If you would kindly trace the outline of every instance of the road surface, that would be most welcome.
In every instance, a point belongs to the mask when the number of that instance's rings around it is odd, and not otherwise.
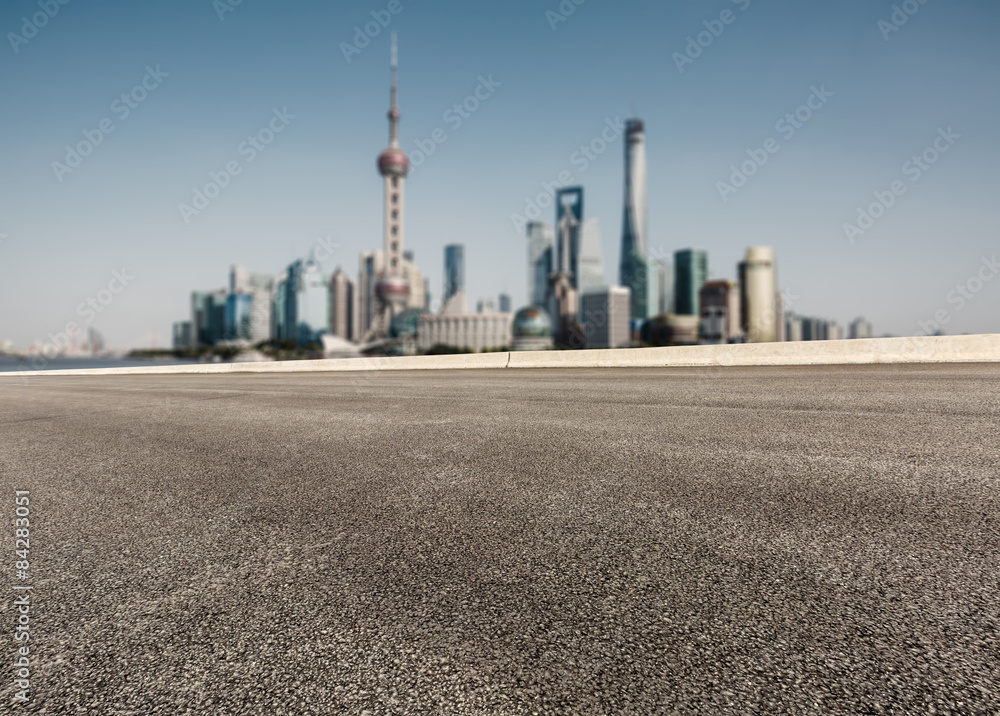
[[[480,371],[347,374],[0,378],[0,506],[7,566],[0,570],[0,712],[80,714],[531,714],[793,714],[920,713],[993,714],[1000,712],[1000,478],[1000,365],[603,370]],[[14,586],[30,586],[30,704],[13,704],[16,618]],[[30,492],[30,573],[26,581],[14,575],[14,490]]]

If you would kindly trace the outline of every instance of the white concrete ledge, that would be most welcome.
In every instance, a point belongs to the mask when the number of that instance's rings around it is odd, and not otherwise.
[[[438,370],[532,368],[578,368],[762,366],[876,364],[1000,362],[1000,335],[984,335],[896,338],[707,346],[579,351],[552,351],[328,360],[240,363],[218,363],[70,370],[0,372],[1,377],[88,375],[130,375],[254,373],[354,372],[392,370]]]

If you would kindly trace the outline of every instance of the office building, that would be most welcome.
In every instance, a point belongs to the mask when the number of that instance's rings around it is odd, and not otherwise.
[[[242,295],[250,297],[236,300],[244,312],[248,311],[249,318],[244,318],[246,325],[239,331],[240,337],[236,339],[236,330],[232,334],[234,339],[246,340],[254,344],[271,340],[273,319],[272,313],[274,300],[275,280],[271,274],[251,273],[241,266],[233,265],[230,270],[230,282],[229,291],[230,295]]]
[[[565,273],[572,287],[579,296],[582,292],[603,287],[606,283],[603,265],[600,224],[598,219],[584,219],[584,193],[582,187],[571,187],[560,190],[557,194],[557,220],[556,229],[557,239],[556,272]]]
[[[656,268],[657,278],[656,289],[657,298],[654,315],[661,315],[674,313],[674,273],[672,264],[662,259],[657,259],[654,264]]]
[[[555,240],[553,227],[542,222],[532,222],[527,225],[528,251],[528,281],[527,285],[530,305],[538,307],[545,307],[549,288],[550,275],[555,271]]]
[[[747,342],[754,343],[775,342],[778,338],[777,324],[779,319],[778,292],[774,250],[769,247],[749,247],[746,253],[746,259],[739,264],[739,277],[741,289],[741,304],[743,329]]]
[[[512,310],[512,301],[511,296],[505,293],[501,293],[498,298],[498,310],[502,313],[510,313]]]
[[[790,313],[786,314],[785,325],[785,337],[786,341],[803,341],[803,327],[802,318]]]
[[[193,337],[193,326],[191,321],[182,321],[173,323],[172,330],[172,342],[174,350],[183,350],[195,347]],[[91,341],[92,346],[94,341]]]
[[[195,344],[199,346],[213,346],[218,342],[225,339],[226,327],[226,307],[227,291],[223,289],[209,292],[192,292],[192,330]]]
[[[699,301],[701,315],[700,334],[701,342],[705,344],[717,345],[741,342],[740,294],[738,285],[734,282],[723,280],[705,282],[700,292]]]
[[[700,317],[699,294],[702,287],[708,280],[708,261],[707,252],[696,249],[686,249],[675,252],[674,261],[674,309],[676,314]]]
[[[849,327],[849,339],[864,339],[873,337],[873,328],[871,323],[863,318],[859,317],[852,321]]]
[[[631,342],[631,292],[628,287],[618,286],[609,286],[584,293],[581,300],[582,321],[585,331],[587,348],[614,348],[627,347]]]
[[[638,321],[654,316],[658,308],[659,293],[656,289],[655,273],[657,268],[647,257],[647,234],[648,214],[647,191],[647,164],[643,120],[630,119],[626,121],[624,213],[619,272],[619,284],[630,288],[631,302],[631,319]]]
[[[445,249],[445,267],[443,300],[444,304],[459,291],[464,291],[466,287],[465,280],[465,268],[464,245],[447,245]]]
[[[418,320],[417,341],[420,351],[426,351],[437,345],[441,345],[479,352],[510,347],[512,339],[512,326],[513,316],[509,313],[479,313],[459,316],[432,315],[428,314],[420,315]]]
[[[239,293],[229,293],[226,299],[225,326],[224,340],[231,341],[251,342],[251,335],[252,306],[253,300],[251,294]]]
[[[283,340],[295,340],[301,347],[319,343],[322,335],[329,332],[330,312],[329,285],[318,264],[310,259],[295,261],[287,270],[287,277],[283,283],[284,292],[283,305],[285,314],[283,318]]]
[[[354,281],[338,266],[330,280],[330,333],[335,336],[347,341],[355,340],[356,308],[356,286]]]
[[[648,320],[642,325],[640,336],[644,344],[655,346],[671,346],[696,345],[699,340],[699,332],[700,316],[694,316],[670,314],[655,317]]]

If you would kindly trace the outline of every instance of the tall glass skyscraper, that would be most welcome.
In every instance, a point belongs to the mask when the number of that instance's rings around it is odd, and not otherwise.
[[[528,251],[528,293],[529,305],[538,308],[544,308],[546,304],[549,279],[550,275],[555,269],[554,242],[554,232],[552,226],[542,222],[532,222],[527,225]]]
[[[696,249],[685,249],[675,253],[675,259],[674,263],[675,273],[674,287],[675,293],[675,313],[679,315],[700,316],[699,296],[701,289],[708,280],[708,261],[707,252]]]
[[[636,320],[645,320],[655,314],[659,303],[656,288],[655,271],[647,258],[647,227],[648,215],[647,192],[647,165],[643,121],[638,119],[631,119],[626,122],[624,215],[620,261],[619,284],[631,288],[631,319]]]
[[[310,260],[299,260],[288,267],[288,276],[285,286],[285,330],[287,339],[295,339],[301,346],[319,342],[322,334],[329,332],[329,285],[317,262]]]
[[[253,298],[250,294],[242,293],[231,293],[227,296],[226,303],[225,326],[225,340],[241,340],[250,341],[252,337],[252,310]]]
[[[585,220],[584,209],[584,192],[582,187],[570,187],[558,191],[557,198],[556,233],[558,238],[555,270],[569,273],[572,287],[580,294],[606,285],[604,274],[599,221],[595,219]]]
[[[447,301],[458,292],[465,289],[465,276],[464,245],[447,245],[445,249],[445,280],[443,302]]]

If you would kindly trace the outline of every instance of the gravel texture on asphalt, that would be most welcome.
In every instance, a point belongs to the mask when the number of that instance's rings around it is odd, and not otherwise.
[[[0,541],[9,564],[0,571],[0,713],[116,714],[995,714],[1000,713],[1000,442],[1000,365],[979,365],[369,373],[362,374],[0,378]],[[14,704],[14,490],[30,490],[31,700],[29,705]]]

